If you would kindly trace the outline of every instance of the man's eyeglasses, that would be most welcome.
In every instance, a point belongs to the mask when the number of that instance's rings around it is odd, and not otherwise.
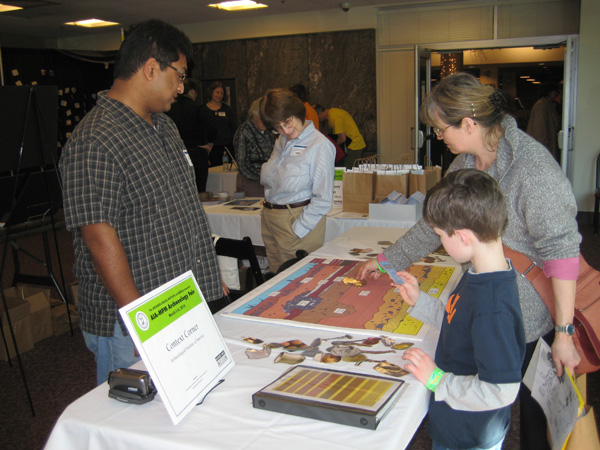
[[[273,132],[277,134],[283,133],[284,132],[288,129],[292,127],[294,123],[294,117],[292,116],[287,119],[283,122],[274,127]]]
[[[439,127],[434,127],[432,128],[437,138],[442,138],[443,134],[451,125],[449,125],[443,129],[437,128]]]
[[[168,63],[165,63],[166,65],[176,71],[180,76],[180,81],[182,84],[187,77],[187,74],[183,72],[175,67]]]

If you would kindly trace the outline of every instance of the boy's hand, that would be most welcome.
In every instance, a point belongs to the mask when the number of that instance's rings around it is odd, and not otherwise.
[[[417,380],[426,385],[435,368],[437,367],[434,361],[423,350],[413,347],[404,352],[402,358],[410,362],[403,367],[415,376]]]
[[[419,298],[420,292],[418,280],[414,276],[409,273],[405,271],[397,272],[397,274],[404,280],[404,284],[400,284],[392,283],[399,291],[405,302],[411,306],[414,306]]]

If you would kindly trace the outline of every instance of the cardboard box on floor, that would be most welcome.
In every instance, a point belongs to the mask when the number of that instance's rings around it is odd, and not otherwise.
[[[67,314],[67,305],[60,300],[50,298],[53,335],[56,336],[63,334],[70,331],[69,317]],[[68,305],[71,322],[73,329],[77,328],[79,324],[78,310],[72,305]]]
[[[49,299],[51,292],[51,288],[46,286],[42,286],[19,283],[16,287],[16,293],[19,298],[28,302],[30,306],[30,311],[31,317],[33,338],[34,344],[44,339],[53,335],[52,328],[52,323]]]
[[[66,294],[68,303],[73,306],[78,307],[78,282],[76,281],[68,284],[67,285],[67,292]]]
[[[34,348],[30,310],[29,303],[16,297],[15,292],[9,289],[4,291],[9,314],[19,353],[22,354]],[[15,346],[8,326],[8,319],[3,303],[0,309],[0,320],[2,325],[2,329],[8,348],[8,356],[3,341],[0,345],[0,360],[5,361],[16,356]]]
[[[17,296],[22,299],[39,293],[43,293],[48,300],[48,302],[51,296],[51,292],[52,288],[48,286],[35,285],[31,284],[21,283],[17,283],[16,288]]]

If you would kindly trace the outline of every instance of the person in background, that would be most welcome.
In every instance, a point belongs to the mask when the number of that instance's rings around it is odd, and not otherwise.
[[[195,102],[198,94],[196,80],[187,77],[184,81],[184,93],[179,95],[169,111],[166,112],[175,123],[189,155],[194,167],[196,184],[198,192],[205,192],[208,174],[208,154],[213,147],[213,143],[208,141],[208,137],[207,128],[204,122],[204,117],[201,111],[201,105]]]
[[[139,359],[119,313],[118,309],[187,271],[192,270],[207,302],[212,302],[223,297],[223,289],[208,224],[197,194],[192,164],[184,154],[185,146],[172,120],[164,114],[182,91],[192,46],[188,37],[175,27],[158,20],[150,20],[131,27],[116,56],[114,67],[114,81],[110,90],[99,93],[97,104],[80,122],[67,143],[60,160],[66,226],[73,234],[75,256],[74,271],[79,283],[79,308],[80,324],[87,347],[96,355],[98,385],[106,381],[109,371],[130,366]]]
[[[320,126],[319,119],[318,115],[316,111],[310,104],[308,100],[308,94],[305,86],[301,84],[297,84],[290,88],[291,91],[297,95],[304,104],[306,111],[306,115],[305,119],[312,122],[316,129],[320,131]],[[342,162],[345,155],[345,151],[331,136],[325,135],[331,142],[335,146],[336,154],[335,161],[336,167],[338,163]]]
[[[573,322],[576,279],[579,271],[579,247],[581,239],[576,221],[577,207],[570,183],[559,166],[544,146],[518,128],[514,118],[506,114],[505,97],[489,86],[482,85],[474,76],[464,73],[457,73],[442,80],[425,99],[420,112],[422,121],[431,125],[438,139],[442,139],[456,156],[447,173],[464,168],[476,168],[487,173],[497,180],[507,203],[509,223],[502,240],[507,247],[523,253],[538,265],[551,280],[555,298],[555,316],[554,321],[540,296],[524,276],[517,277],[527,345],[523,373],[527,368],[538,339],[542,337],[551,344],[553,358],[559,377],[566,366],[571,372],[580,361],[571,336],[562,328]],[[420,220],[404,236],[378,256],[378,260],[387,259],[396,268],[401,270],[434,251],[440,244],[440,238],[424,220]],[[521,449],[526,450],[548,449],[546,420],[542,409],[531,396],[528,388],[522,384],[520,393]],[[377,259],[362,263],[357,275],[361,279],[378,278]]]
[[[237,129],[233,140],[236,156],[236,160],[239,172],[237,176],[236,187],[237,191],[244,191],[248,197],[264,197],[264,189],[260,182],[260,175],[262,166],[270,157],[274,147],[276,135],[267,129],[260,119],[259,109],[260,99],[256,99],[251,105],[248,112],[248,119]]]
[[[417,346],[406,350],[402,358],[409,362],[404,367],[431,391],[428,413],[427,430],[433,441],[433,450],[458,449],[500,449],[511,422],[511,406],[518,394],[525,351],[525,337],[515,271],[503,251],[501,236],[507,226],[508,218],[505,201],[497,183],[492,177],[476,169],[461,169],[446,176],[429,191],[423,206],[423,219],[440,238],[445,250],[458,263],[472,263],[472,267],[466,271],[446,302],[420,291],[417,279],[407,272],[397,272],[405,283],[395,284],[406,303],[413,307],[408,311],[412,317],[441,329],[434,360]]]
[[[303,102],[306,109],[306,114],[305,119],[311,121],[317,130],[320,130],[319,118],[317,113],[315,109],[310,105],[308,95],[306,88],[303,84],[296,84],[288,89],[297,95],[299,99]]]
[[[294,258],[297,250],[304,250],[310,253],[322,246],[324,240],[326,215],[332,208],[335,149],[323,134],[317,131],[311,121],[305,121],[306,110],[303,103],[296,95],[287,89],[279,89],[267,90],[260,104],[260,118],[265,125],[280,134],[277,140],[271,157],[261,168],[261,182],[265,190],[265,199],[261,219],[261,229],[271,273],[276,272],[281,265],[288,260]]]
[[[223,164],[223,154],[226,148],[233,154],[233,137],[235,132],[236,126],[234,122],[233,112],[229,105],[225,103],[227,100],[222,83],[217,81],[211,84],[207,92],[209,100],[206,104],[202,106],[202,112],[205,118],[205,122],[209,124],[212,128],[213,137],[209,132],[209,137],[212,137],[213,147],[209,155],[209,163],[212,168]]]
[[[325,108],[317,103],[314,107],[317,112],[320,121],[323,122],[327,121],[330,130],[335,136],[336,142],[343,148],[346,155],[344,161],[346,168],[352,168],[356,159],[361,158],[366,146],[364,139],[359,130],[354,120],[350,114],[344,110],[337,108]]]
[[[527,133],[547,148],[556,160],[560,162],[561,154],[558,144],[558,133],[561,127],[560,121],[560,117],[557,112],[555,100],[559,94],[558,86],[554,83],[545,83],[541,85],[540,98],[534,105],[531,111],[527,127]]]

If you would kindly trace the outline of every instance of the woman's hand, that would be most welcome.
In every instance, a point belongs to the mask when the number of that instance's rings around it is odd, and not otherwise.
[[[419,283],[416,277],[405,271],[397,272],[397,274],[404,280],[404,284],[400,284],[392,283],[398,290],[406,303],[413,307],[417,303],[420,293]]]
[[[573,318],[576,290],[576,281],[559,279],[555,277],[551,277],[552,288],[554,295],[555,315],[554,319],[556,324],[561,325],[573,322]],[[552,356],[555,366],[557,375],[560,377],[563,373],[563,367],[567,367],[572,375],[574,372],[574,368],[580,363],[580,358],[574,345],[572,337],[562,332],[556,332],[552,348]]]
[[[358,267],[357,278],[360,280],[375,280],[379,278],[382,274],[379,269],[377,263],[376,259],[372,259],[361,263]]]
[[[555,365],[557,376],[561,377],[563,374],[563,366],[568,368],[570,373],[574,375],[574,368],[579,364],[581,359],[577,351],[573,342],[573,338],[562,332],[557,332],[555,335],[554,341],[551,348],[553,361]]]
[[[428,356],[423,350],[413,347],[404,352],[402,358],[409,361],[404,367],[407,370],[415,376],[417,380],[426,385],[432,373],[437,366],[430,356]]]

